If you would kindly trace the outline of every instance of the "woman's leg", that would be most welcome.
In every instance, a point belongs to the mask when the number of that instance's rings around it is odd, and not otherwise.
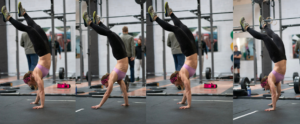
[[[275,60],[275,57],[281,54],[281,52],[277,46],[268,35],[260,33],[256,31],[249,27],[248,26],[247,30],[254,38],[259,39],[263,41],[269,53],[271,59],[275,62],[277,62],[277,60]]]
[[[175,25],[176,26],[177,26],[183,30],[190,39],[192,41],[194,41],[193,43],[196,44],[194,42],[195,42],[195,38],[194,37],[192,33],[188,27],[181,22],[175,15],[174,13],[171,13],[170,16],[173,21]]]
[[[28,34],[29,29],[33,28],[29,26],[27,26],[16,20],[11,17],[10,16],[9,21],[16,29],[17,29],[21,31],[27,32]]]
[[[42,28],[33,21],[35,20],[32,20],[30,16],[26,13],[23,15],[28,25],[34,28],[39,34],[43,39],[43,40],[48,41],[48,38],[46,34]]]
[[[276,34],[266,25],[264,28],[266,32],[268,35],[269,37],[270,35],[271,39],[272,37],[274,42],[280,50],[285,56],[285,50],[283,42],[281,38]]]

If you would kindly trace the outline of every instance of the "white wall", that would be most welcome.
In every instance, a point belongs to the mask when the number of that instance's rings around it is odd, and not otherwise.
[[[219,50],[216,52],[214,52],[214,64],[215,76],[222,72],[230,72],[230,68],[232,64],[230,58],[231,52],[230,45],[232,41],[230,34],[232,30],[232,21],[225,21],[221,22],[213,22],[213,26],[218,26],[218,46]],[[155,63],[155,71],[159,73],[163,73],[163,65],[162,52],[163,48],[162,41],[162,28],[158,25],[154,25],[154,29]],[[179,0],[173,0],[169,2],[169,6],[174,10],[172,11],[179,10],[186,10],[197,9],[197,1],[193,0],[187,0],[183,1]],[[213,13],[218,12],[232,12],[233,0],[213,0]],[[166,46],[166,72],[174,72],[175,70],[174,62],[172,54],[170,48]],[[207,1],[201,0],[201,9],[202,13],[210,13],[210,4],[208,0]],[[233,18],[233,14],[221,14],[217,15],[213,15],[213,20],[224,20]],[[192,20],[180,20],[188,27],[198,27],[198,19]],[[209,51],[208,55],[208,59],[204,59],[204,68],[203,70],[204,72],[206,67],[211,67],[211,54]],[[196,16],[189,12],[175,12],[177,17],[185,17]],[[206,20],[202,19],[201,22],[202,27],[210,26],[210,22]],[[162,2],[158,1],[158,11],[162,11],[161,3]],[[167,41],[168,31],[165,31],[165,41]],[[199,65],[198,65],[196,73],[199,74]],[[173,25],[172,21],[169,23]],[[159,17],[163,17],[160,14]]]
[[[287,68],[285,78],[289,80],[292,76],[293,72],[297,72],[299,69],[299,60],[297,59],[293,59],[292,56],[292,34],[300,34],[299,27],[290,27],[286,29],[285,29],[282,34],[282,39],[284,43],[286,52],[287,62]],[[240,5],[234,6],[234,21],[233,26],[238,28],[240,19],[243,15],[246,19],[246,23],[247,21],[250,25],[254,24],[252,22],[252,4],[244,4]],[[299,17],[299,14],[300,10],[299,10],[297,5],[299,5],[300,1],[288,0],[284,0],[281,5],[282,9],[282,18]],[[254,71],[253,61],[241,61],[241,76],[253,77]],[[259,40],[255,40],[256,42],[256,49],[257,47],[256,53],[258,61],[257,62],[257,69],[259,75],[262,72],[261,65],[261,57],[260,59],[261,51],[261,41]],[[259,24],[258,20],[260,15],[260,8],[258,4],[255,4],[255,25]],[[300,19],[292,19],[290,20],[284,20],[282,21],[282,25],[294,24],[299,24]],[[234,36],[234,40],[239,37],[252,37],[249,33],[245,32],[246,33],[235,33]],[[277,20],[279,17],[279,4],[277,0],[276,0],[275,7],[275,16]],[[272,25],[271,27],[279,36],[279,21],[277,21],[277,25]],[[271,8],[271,17],[273,17],[273,8]],[[260,31],[259,27],[255,27],[255,30]]]
[[[8,25],[7,28],[7,41],[8,53],[10,53],[8,57],[8,71],[11,73],[16,73],[16,44],[15,40],[16,36],[16,30],[12,25]],[[76,22],[72,21],[66,23],[66,26],[70,26],[71,27],[71,31],[72,51],[67,53],[68,65],[68,73],[72,73],[76,72],[75,55],[75,23]],[[50,0],[18,0],[18,2],[22,2],[23,7],[28,11],[33,10],[41,10],[50,9]],[[20,45],[19,48],[19,56],[20,72],[26,72],[28,71],[28,67],[27,60],[25,54],[24,47],[23,49]],[[63,1],[54,0],[54,12],[57,13],[63,13]],[[75,1],[73,0],[66,0],[66,12],[75,12]],[[47,19],[43,20],[35,20],[36,23],[42,27],[51,27],[51,19]],[[61,56],[62,58],[61,60],[57,59],[57,71],[56,71],[58,74],[58,68],[61,67],[65,67],[65,56],[63,52]],[[44,17],[49,16],[49,15],[43,12],[28,12],[28,14],[32,17]],[[68,14],[70,15],[66,15],[67,20],[75,20],[75,14]],[[63,22],[59,20],[55,19],[55,27],[59,26],[63,26]],[[15,11],[15,1],[10,1],[11,6],[10,7],[11,11]],[[21,34],[24,32],[20,31],[19,32],[19,40],[20,42]],[[52,65],[49,72],[52,76]],[[11,15],[14,19],[15,15],[16,14],[12,13],[11,14]],[[24,21],[23,24],[27,25],[26,21]],[[8,7],[8,3],[6,6]],[[6,23],[9,24],[11,23]]]
[[[226,21],[222,22],[214,22],[214,26],[218,27],[218,42],[219,51],[214,53],[215,71],[217,74],[221,72],[230,72],[230,68],[232,64],[230,59],[231,51],[229,46],[232,41],[230,34],[232,30],[232,21]],[[140,14],[140,6],[133,1],[115,0],[109,0],[109,16],[131,15],[135,15]],[[162,28],[155,24],[154,30],[155,64],[156,62],[155,69],[157,73],[163,73],[162,66]],[[107,37],[99,35],[99,65],[100,75],[104,75],[107,71],[107,49],[106,45]],[[169,1],[169,5],[171,6],[173,10],[180,10],[195,9],[197,8],[197,4],[195,0],[188,0],[182,1],[178,0]],[[213,12],[225,12],[232,11],[232,0],[213,0]],[[174,63],[170,48],[166,47],[167,72],[174,72]],[[109,23],[126,22],[139,21],[133,17],[124,17],[122,18],[110,18]],[[86,72],[88,67],[86,52],[87,46],[87,42],[86,31],[83,31],[84,55],[85,53],[84,62],[84,72]],[[232,19],[234,15],[230,14],[224,14],[222,15],[215,15],[212,17],[216,20]],[[134,25],[126,25],[129,29],[129,32],[141,32],[141,24],[136,24]],[[209,13],[209,1],[202,0],[201,3],[202,13]],[[183,20],[181,21],[189,27],[197,27],[198,25],[197,20]],[[112,56],[111,47],[110,50],[110,71],[112,71],[116,63],[116,59]],[[122,32],[122,28],[124,25],[120,25],[114,27],[110,29],[118,34]],[[175,13],[179,17],[196,16],[189,12]],[[211,53],[208,53],[209,59],[204,61],[204,67],[211,67]],[[106,16],[106,1],[104,0],[103,5],[102,12],[103,16]],[[209,22],[205,20],[202,20],[202,26],[210,26]],[[158,0],[158,11],[161,11],[161,2],[162,1]],[[86,6],[84,1],[83,4],[83,8],[82,12],[86,12]],[[81,63],[76,63],[77,67],[79,67]],[[75,18],[82,19],[80,15]],[[166,30],[166,36],[166,41],[168,33]],[[130,74],[129,69],[126,74]],[[98,14],[101,12],[99,7]],[[106,25],[106,17],[104,22]],[[146,30],[146,23],[145,25],[145,32]],[[87,30],[84,27],[83,30]],[[144,4],[146,9],[146,4]],[[77,24],[79,21],[77,20]],[[146,12],[145,15],[146,18]]]
[[[114,0],[110,0],[109,3],[109,16],[113,16],[132,15],[139,15],[141,10],[139,5],[134,1]],[[105,36],[99,35],[98,39],[99,51],[99,74],[104,76],[107,72],[107,44],[106,46],[107,41],[107,37]],[[84,31],[82,32],[83,38],[82,39],[83,44],[84,62],[84,72],[88,71],[88,59],[87,54],[86,56],[88,46],[87,41],[87,32],[87,28],[82,25]],[[118,23],[127,22],[140,21],[133,17],[124,17],[122,18],[111,18],[109,19],[109,23]],[[135,24],[133,25],[125,25],[129,28],[129,32],[141,32],[141,24]],[[110,57],[110,73],[114,68],[115,66],[117,61],[113,56],[111,49],[109,46],[110,52],[109,51]],[[111,28],[112,31],[118,34],[122,33],[122,29],[124,25],[119,25]],[[102,17],[106,17],[106,2],[107,1],[103,0],[102,13]],[[82,16],[79,16],[79,11],[77,11],[76,22],[79,23],[79,19],[81,19],[83,24]],[[82,2],[82,13],[86,11],[87,11],[85,2]],[[76,67],[78,67],[77,71],[77,75],[81,75],[79,74],[80,68],[79,70],[80,65],[79,60]],[[100,18],[104,20],[104,24],[107,25],[107,23],[106,18]],[[77,6],[77,10],[79,10],[79,2],[76,3]],[[97,14],[100,15],[100,8],[99,6]],[[129,75],[130,74],[130,70],[128,68],[127,74]],[[145,25],[145,32],[146,30],[146,23]],[[79,31],[77,31],[78,36],[79,35]],[[140,76],[141,78],[141,73]]]

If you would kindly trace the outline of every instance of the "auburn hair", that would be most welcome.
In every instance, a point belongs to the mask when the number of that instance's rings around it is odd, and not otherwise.
[[[176,71],[173,73],[172,74],[170,77],[170,79],[171,79],[177,76],[178,73],[179,75],[179,71]],[[178,78],[179,80],[179,77]]]
[[[108,78],[109,74],[110,73],[106,73],[106,74],[102,76],[101,81]]]

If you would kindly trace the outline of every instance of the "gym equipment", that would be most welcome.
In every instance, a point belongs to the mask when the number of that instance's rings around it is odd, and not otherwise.
[[[147,83],[146,86],[159,86],[159,83],[158,82],[155,82],[151,83]]]
[[[241,84],[241,89],[243,89],[247,91],[247,86],[250,86],[250,82],[248,78],[247,77],[243,77],[240,84]]]
[[[34,86],[30,86],[31,91],[32,90],[35,90]]]
[[[159,93],[163,92],[163,90],[147,90],[146,93]]]
[[[294,78],[294,90],[296,94],[299,94],[300,92],[300,86],[299,88],[300,84],[299,76],[298,76]]]
[[[136,0],[134,1],[138,4],[142,4],[145,3],[146,0]]]
[[[107,91],[105,90],[94,90],[94,92],[101,92],[105,93]]]
[[[64,74],[65,76],[64,70],[63,66],[62,68],[61,66],[59,69],[59,79],[64,79]]]
[[[263,77],[261,72],[260,76],[259,81],[261,81]]]
[[[247,96],[248,95],[246,90],[242,89],[234,89],[233,91],[233,95],[236,96]]]
[[[20,89],[19,87],[4,87],[3,89],[7,90],[11,90]]]
[[[299,76],[298,72],[294,72],[293,75],[293,79],[294,81],[295,77],[298,77]]]
[[[209,83],[205,83],[204,86],[204,88],[217,88],[217,84]]]
[[[72,86],[70,84],[62,83],[58,83],[57,86],[57,88],[70,88]]]
[[[238,83],[240,80],[240,76],[239,78],[238,74],[234,74],[234,83]]]
[[[152,87],[149,89],[154,90],[166,89],[166,87]]]
[[[88,79],[89,74],[88,76],[88,70],[86,73],[86,79],[88,82],[89,77]]]
[[[0,86],[12,86],[12,83],[11,82],[7,82],[5,83],[1,83]]]
[[[90,89],[95,88],[103,88],[103,85],[101,84],[98,85],[90,86]]]
[[[206,68],[206,74],[205,72],[206,79],[211,79],[211,68],[209,67]]]
[[[90,92],[89,95],[104,95],[106,93],[104,92]]]
[[[15,90],[10,90],[0,89],[0,93],[15,93],[17,91]]]

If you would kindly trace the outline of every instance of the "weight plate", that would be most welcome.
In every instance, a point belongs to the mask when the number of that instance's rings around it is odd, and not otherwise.
[[[61,67],[59,69],[59,79],[64,79],[64,69],[65,68]]]
[[[299,85],[300,87],[300,83],[299,80],[300,82],[299,77],[298,75],[296,78],[295,76],[294,83],[294,90],[296,94],[299,94],[300,92]]]
[[[209,67],[206,68],[206,74],[205,72],[206,79],[211,79],[211,68]]]

